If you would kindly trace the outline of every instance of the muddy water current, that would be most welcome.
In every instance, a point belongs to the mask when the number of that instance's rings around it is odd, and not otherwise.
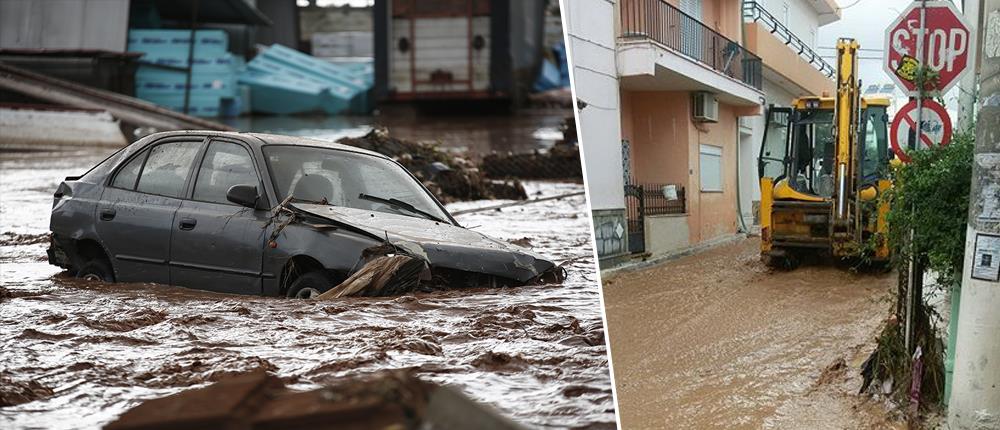
[[[585,199],[581,197],[456,217],[463,225],[504,240],[517,241],[556,261],[570,260],[567,281],[561,285],[492,290],[461,290],[387,298],[356,298],[319,302],[215,294],[162,285],[89,283],[67,278],[45,260],[47,224],[52,192],[63,176],[81,173],[102,158],[107,149],[52,153],[0,153],[0,286],[0,358],[0,384],[29,387],[36,400],[0,408],[0,428],[92,428],[101,426],[139,402],[215,381],[225,376],[260,368],[274,372],[294,388],[309,389],[341,377],[384,369],[415,368],[421,378],[458,387],[475,399],[530,427],[612,427],[615,419]],[[583,190],[580,184],[528,182],[529,192],[547,195]],[[453,210],[497,203],[490,201],[453,204]]]
[[[889,313],[888,293],[895,284],[895,276],[888,274],[855,274],[846,269],[821,265],[804,265],[793,271],[769,271],[759,261],[759,240],[753,237],[644,270],[621,274],[605,283],[604,294],[622,428],[833,429],[887,429],[899,426],[879,401],[856,395],[861,385],[860,365],[873,349],[878,329]]]
[[[391,105],[383,107],[375,116],[256,116],[233,119],[229,123],[240,130],[314,137],[332,140],[348,135],[362,134],[373,127],[387,127],[395,137],[407,140],[433,142],[446,149],[475,157],[491,153],[526,152],[549,148],[558,140],[562,138],[561,127],[566,116],[573,116],[569,110],[546,108],[522,109],[514,113],[499,115],[483,115],[474,111],[467,113],[430,113],[405,105]]]

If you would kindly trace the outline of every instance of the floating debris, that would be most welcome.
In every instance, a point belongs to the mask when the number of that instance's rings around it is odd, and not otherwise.
[[[490,154],[484,157],[481,166],[486,175],[492,178],[547,179],[561,179],[582,180],[582,170],[575,121],[573,117],[566,117],[562,127],[563,139],[555,143],[553,147],[545,151],[536,150],[530,153],[512,154]]]
[[[523,428],[490,409],[473,401],[459,391],[418,380],[410,371],[383,371],[368,377],[343,378],[334,385],[311,391],[297,392],[287,389],[279,378],[261,371],[225,379],[211,385],[144,402],[128,411],[104,428],[111,430],[166,428],[216,428],[239,429],[264,428],[311,429],[374,428],[413,429],[464,428],[517,429]]]
[[[522,154],[490,154],[484,157],[482,164],[483,170],[490,178],[548,179],[577,179],[582,178],[582,173],[578,145],[558,144],[545,152],[538,151]]]
[[[362,137],[345,137],[336,142],[377,152],[393,158],[409,170],[444,203],[460,201],[498,199],[521,200],[528,199],[522,183],[516,180],[491,180],[471,161],[448,153],[433,145],[394,138],[383,128],[377,128]],[[576,166],[579,170],[579,160]]]
[[[406,255],[379,256],[372,260],[352,275],[342,283],[317,297],[317,299],[330,299],[348,296],[381,296],[400,295],[413,291],[418,285],[421,272],[428,271],[428,265],[424,260]]]

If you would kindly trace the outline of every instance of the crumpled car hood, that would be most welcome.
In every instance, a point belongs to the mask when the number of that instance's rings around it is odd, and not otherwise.
[[[294,207],[310,214],[362,230],[380,239],[387,239],[393,243],[408,242],[419,244],[430,266],[487,274],[526,282],[555,267],[554,263],[526,249],[493,239],[480,233],[464,228],[423,218],[343,207],[313,204],[295,203]]]

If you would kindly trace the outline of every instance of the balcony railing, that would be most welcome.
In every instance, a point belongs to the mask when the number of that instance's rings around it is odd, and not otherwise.
[[[770,33],[783,42],[800,56],[829,78],[833,77],[835,73],[835,69],[824,60],[805,43],[793,33],[774,16],[755,1],[749,0],[743,0],[743,16],[745,22],[758,22],[770,30]]]
[[[727,38],[663,0],[621,0],[620,11],[622,32],[621,37],[622,41],[649,39],[664,45],[705,65],[720,73],[740,81],[758,90],[762,89],[762,67],[760,58],[744,48],[738,43]]]

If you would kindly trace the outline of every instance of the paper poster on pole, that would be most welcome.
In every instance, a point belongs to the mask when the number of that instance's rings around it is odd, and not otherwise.
[[[978,233],[976,236],[971,277],[976,279],[995,282],[1000,281],[1000,236],[988,234]]]

